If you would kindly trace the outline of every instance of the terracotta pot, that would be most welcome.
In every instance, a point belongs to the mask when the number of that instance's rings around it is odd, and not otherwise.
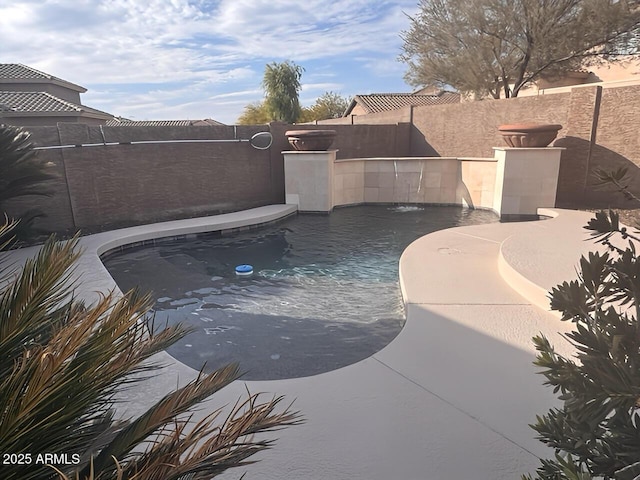
[[[510,147],[519,148],[539,148],[548,146],[557,136],[559,130],[563,127],[557,124],[545,124],[523,123],[521,124],[508,124],[499,126],[498,129],[504,140]]]
[[[289,142],[294,149],[300,151],[326,151],[332,144],[337,133],[335,130],[294,130],[285,132]]]

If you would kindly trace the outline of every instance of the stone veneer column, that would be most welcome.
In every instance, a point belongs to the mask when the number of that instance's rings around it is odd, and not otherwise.
[[[521,215],[536,215],[538,208],[555,206],[561,152],[563,148],[550,147],[544,148],[506,148],[494,147],[497,164],[493,208],[500,216]]]
[[[287,204],[298,204],[298,210],[304,212],[330,212],[333,207],[334,162],[336,158],[337,149],[326,151],[284,151],[285,191],[285,200]]]

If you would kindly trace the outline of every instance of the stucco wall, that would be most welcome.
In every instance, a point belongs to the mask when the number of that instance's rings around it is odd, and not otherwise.
[[[336,131],[337,135],[330,149],[337,149],[337,159],[378,157],[385,156],[409,156],[409,141],[411,128],[410,124],[396,121],[382,123],[344,124],[315,124],[290,125],[282,123],[273,123],[269,125],[274,138],[273,152],[278,154],[282,151],[291,149],[284,134],[288,130],[331,129]]]
[[[588,167],[591,172],[597,169],[612,170],[622,167],[628,168],[631,191],[640,195],[640,85],[630,87],[608,88],[602,89],[602,97],[598,113],[593,145],[588,156],[589,162]],[[585,197],[605,206],[611,198],[611,190],[595,187],[596,179],[591,176],[587,179]],[[639,207],[637,203],[625,200],[618,194],[616,203],[630,206]]]
[[[497,130],[500,124],[528,122],[545,123],[558,123],[566,126],[570,94],[551,96],[479,101],[448,105],[413,107],[413,123],[420,135],[414,135],[414,141],[412,145],[412,155],[427,155],[430,148],[439,155],[452,156],[493,157],[493,147],[502,145],[503,141]]]
[[[284,134],[288,130],[320,127],[276,123],[260,126],[147,127],[102,127],[83,124],[62,123],[55,127],[29,127],[35,146],[94,144],[139,141],[196,140],[221,140],[248,139],[259,131],[272,131],[273,144],[269,150],[255,150],[248,142],[210,143],[132,144],[68,148],[40,151],[39,155],[48,162],[58,178],[47,185],[55,194],[50,198],[35,196],[13,201],[7,205],[10,214],[17,216],[34,207],[48,215],[36,221],[35,226],[47,231],[72,232],[79,229],[86,233],[118,227],[240,210],[270,204],[284,203],[284,172],[282,151],[291,149]],[[338,133],[334,146],[341,158],[384,156],[407,156],[410,126],[406,124],[395,125],[344,125],[335,127]]]
[[[599,168],[611,170],[621,167],[629,168],[630,190],[640,192],[640,144],[637,113],[640,109],[640,85],[603,89],[597,86],[575,88],[570,93],[411,108],[322,122],[318,125],[289,125],[281,123],[259,126],[147,127],[103,127],[66,123],[53,127],[30,127],[35,141],[41,145],[183,139],[219,139],[248,138],[255,132],[270,130],[274,137],[273,146],[267,151],[254,150],[246,143],[211,144],[123,145],[108,147],[88,147],[41,152],[60,177],[52,184],[55,195],[50,198],[31,197],[9,204],[10,213],[19,214],[32,207],[39,208],[49,215],[35,224],[49,231],[71,231],[78,228],[88,231],[235,210],[284,201],[284,175],[282,151],[291,149],[283,132],[293,129],[329,128],[338,131],[334,146],[338,159],[354,158],[428,156],[461,157],[493,157],[492,147],[503,145],[496,127],[501,124],[527,121],[562,124],[563,128],[553,145],[566,148],[561,159],[556,206],[565,207],[602,207],[637,206],[610,189],[596,189],[594,173]],[[470,193],[474,202],[489,195],[479,189]]]
[[[576,88],[572,90],[565,137],[556,141],[554,146],[561,146],[567,149],[562,157],[557,201],[561,206],[580,206],[637,208],[638,204],[628,200],[611,186],[599,187],[595,173],[600,169],[612,171],[620,167],[628,167],[629,174],[626,180],[632,192],[640,193],[640,143],[637,132],[640,126],[637,113],[640,109],[640,85],[613,88],[591,87]]]
[[[38,152],[41,157],[51,163],[51,167],[58,175],[57,181],[49,182],[56,194],[50,198],[32,197],[10,204],[10,213],[18,215],[26,209],[35,207],[45,212],[48,216],[37,221],[36,226],[49,231],[96,231],[116,227],[238,210],[267,204],[284,202],[280,177],[274,174],[270,152],[253,149],[247,142],[235,143],[194,143],[119,145],[45,150]],[[31,128],[32,138],[37,146],[85,144],[89,143],[189,139],[234,139],[234,128],[225,126],[148,128],[138,127],[98,127],[81,124],[60,124],[56,127]],[[249,138],[253,134],[269,127],[237,127],[237,138]]]
[[[541,79],[534,84],[520,90],[519,96],[524,96],[556,93],[553,89],[565,89],[568,93],[572,86],[597,83],[605,88],[613,88],[624,85],[636,85],[640,84],[640,59],[632,55],[619,58],[620,61],[614,63],[608,62],[598,65],[592,65],[588,67],[588,72],[584,71],[580,72],[570,72],[566,77],[562,77],[555,79]]]
[[[147,223],[254,207],[270,203],[278,203],[279,198],[271,190],[268,152],[254,151],[247,143],[233,145],[211,144],[125,145],[93,149],[90,158],[80,149],[65,151],[65,167],[75,222],[78,227],[87,227]]]

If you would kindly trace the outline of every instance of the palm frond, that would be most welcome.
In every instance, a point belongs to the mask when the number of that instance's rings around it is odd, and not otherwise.
[[[191,430],[187,429],[188,421],[176,422],[172,427],[162,430],[145,453],[129,462],[125,471],[141,480],[150,480],[161,478],[168,480],[179,480],[186,477],[195,480],[210,479],[230,468],[247,465],[255,462],[246,460],[256,453],[272,447],[274,440],[254,439],[255,434],[262,433],[302,423],[298,412],[291,411],[289,407],[279,413],[274,413],[278,404],[282,401],[282,397],[275,397],[264,403],[258,403],[260,394],[250,394],[246,401],[236,404],[222,423],[218,425],[218,419],[223,410],[217,409],[195,425]]]
[[[15,220],[10,220],[6,214],[4,216],[4,223],[0,225],[0,252],[7,250],[12,241],[13,237],[13,231],[17,226],[19,222]],[[0,278],[0,282],[3,280]]]
[[[46,342],[51,335],[53,327],[65,316],[70,304],[69,299],[71,292],[70,280],[72,272],[71,267],[79,254],[73,252],[77,243],[77,237],[67,242],[59,243],[52,237],[42,248],[35,259],[28,260],[17,277],[0,291],[0,378],[4,378],[8,370],[13,368],[14,359],[22,353],[25,347]]]
[[[155,473],[166,470],[168,479],[192,473],[195,480],[246,462],[249,456],[272,445],[271,440],[249,440],[252,435],[299,423],[299,414],[288,409],[280,413],[274,413],[280,397],[259,405],[255,396],[236,406],[220,427],[215,425],[220,409],[192,428],[183,417],[191,408],[236,379],[240,374],[237,365],[226,366],[209,375],[200,374],[193,382],[167,395],[135,420],[129,422],[115,421],[113,413],[115,395],[150,374],[159,366],[149,362],[150,357],[185,336],[190,329],[178,326],[147,330],[150,297],[133,290],[118,298],[113,291],[87,306],[75,298],[74,263],[77,257],[77,238],[61,243],[53,238],[46,242],[34,259],[27,261],[20,272],[12,275],[0,289],[0,451],[16,453],[37,452],[72,452],[81,454],[81,464],[76,467],[60,468],[59,474],[74,476],[79,480],[124,478],[144,480],[157,480]],[[27,466],[2,466],[2,480],[39,480],[53,477],[54,471],[40,464]],[[144,453],[132,453],[144,444],[151,445]]]
[[[171,422],[178,416],[186,412],[190,408],[238,378],[239,370],[237,364],[231,364],[220,369],[207,376],[202,373],[193,381],[181,388],[167,395],[124,429],[119,434],[96,458],[95,462],[98,468],[106,468],[107,462],[112,455],[117,458],[121,458],[137,445],[151,435]]]
[[[0,205],[8,199],[28,195],[51,195],[52,191],[41,184],[57,177],[49,172],[45,161],[38,158],[37,151],[33,149],[33,145],[30,140],[30,134],[21,128],[7,125],[0,125]]]

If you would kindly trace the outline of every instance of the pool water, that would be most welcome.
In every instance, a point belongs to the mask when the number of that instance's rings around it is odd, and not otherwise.
[[[329,215],[299,214],[270,225],[232,235],[208,234],[189,240],[165,240],[153,246],[136,247],[104,258],[103,262],[123,292],[136,286],[153,293],[156,324],[183,322],[196,330],[168,349],[170,355],[193,368],[211,371],[229,362],[239,362],[246,380],[269,380],[313,375],[336,369],[367,358],[387,345],[400,331],[404,323],[403,305],[398,280],[398,263],[401,253],[411,242],[428,233],[455,226],[499,222],[498,217],[491,212],[454,207],[410,206],[359,206],[336,209]],[[255,269],[251,276],[238,276],[234,267],[248,263]]]

